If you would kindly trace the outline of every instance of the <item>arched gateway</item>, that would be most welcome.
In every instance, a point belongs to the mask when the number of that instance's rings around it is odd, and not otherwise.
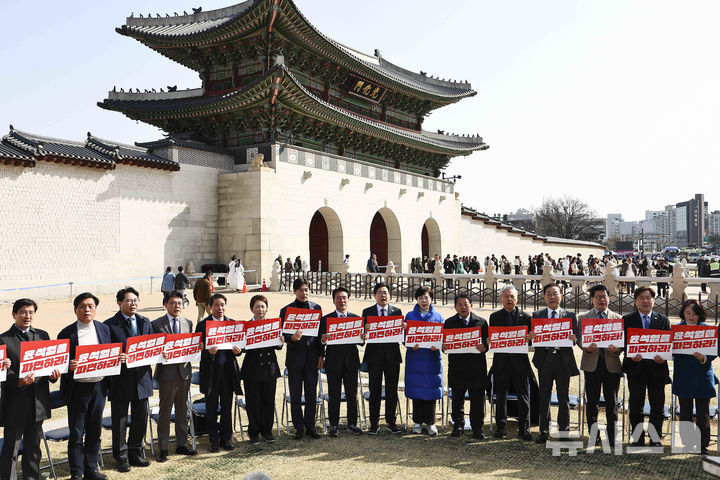
[[[342,228],[339,217],[334,210],[328,207],[322,207],[315,212],[310,222],[309,231],[310,271],[342,271],[343,249],[343,235]]]
[[[384,267],[391,261],[395,264],[396,268],[400,269],[402,265],[401,238],[399,223],[394,213],[389,209],[385,207],[377,211],[372,220],[370,228],[370,253],[376,254],[378,263],[381,271],[385,271]]]

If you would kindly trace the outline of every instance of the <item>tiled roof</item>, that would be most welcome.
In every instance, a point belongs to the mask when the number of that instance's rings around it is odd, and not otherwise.
[[[19,149],[15,148],[11,145],[4,142],[4,140],[0,140],[0,163],[10,165],[31,167],[35,165],[35,161],[33,156]]]
[[[254,8],[263,6],[269,11],[282,12],[284,8],[292,9],[296,14],[288,21],[319,46],[327,50],[334,57],[351,66],[361,75],[375,73],[401,86],[407,87],[434,96],[455,99],[476,95],[469,82],[447,80],[429,76],[424,72],[416,73],[398,66],[384,59],[378,52],[373,56],[358,51],[326,36],[313,26],[299,10],[292,0],[288,0],[280,5],[275,5],[272,0],[249,0],[229,7],[196,13],[174,16],[139,17],[131,16],[126,19],[126,24],[116,30],[120,33],[140,40],[159,41],[171,49],[173,41],[186,47],[188,43],[204,41],[209,46],[208,39],[214,30],[226,29],[221,32],[225,41],[233,35],[232,24],[238,21],[242,21],[244,16]],[[295,16],[301,20],[299,24],[293,23]]]
[[[108,99],[98,103],[99,107],[124,112],[133,112],[147,114],[201,115],[204,108],[208,111],[221,106],[225,111],[230,103],[251,94],[256,95],[256,87],[276,76],[281,75],[288,77],[292,82],[283,88],[293,88],[302,98],[302,107],[309,108],[322,113],[326,117],[336,118],[344,123],[363,128],[377,136],[380,132],[423,145],[438,147],[452,151],[456,155],[469,153],[475,150],[484,150],[489,148],[478,135],[472,136],[449,135],[424,131],[419,132],[400,128],[364,117],[331,104],[321,99],[306,89],[284,65],[278,63],[262,77],[246,87],[226,93],[213,95],[203,95],[199,92],[197,97],[183,98],[169,98],[167,93],[131,93],[109,92]]]
[[[510,224],[506,224],[494,219],[487,215],[479,212],[472,208],[463,206],[461,208],[461,214],[472,217],[475,220],[481,221],[489,225],[493,225],[497,228],[507,229],[511,233],[520,234],[526,236],[530,236],[534,239],[540,240],[546,243],[558,243],[572,245],[605,248],[605,246],[596,242],[587,241],[544,236],[531,231],[525,230]]]
[[[178,163],[150,153],[144,148],[111,142],[94,137],[89,133],[86,142],[79,142],[43,136],[17,130],[11,124],[9,133],[2,137],[0,144],[0,158],[9,157],[13,154],[32,163],[25,166],[34,166],[36,160],[47,160],[62,163],[67,163],[106,169],[114,169],[117,163],[122,163],[154,168],[173,170],[179,170]]]
[[[149,153],[147,149],[136,146],[117,143],[93,136],[88,131],[88,137],[86,143],[87,148],[109,156],[114,159],[116,163],[120,163],[159,168],[166,168],[172,170],[179,170],[179,165],[177,162]]]

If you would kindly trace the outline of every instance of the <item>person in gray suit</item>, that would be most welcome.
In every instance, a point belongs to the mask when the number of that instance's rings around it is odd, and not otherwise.
[[[549,438],[550,405],[553,382],[555,382],[559,406],[557,420],[559,432],[569,431],[569,381],[571,376],[579,375],[572,347],[553,348],[549,347],[536,347],[532,362],[538,370],[539,380],[539,435],[536,440],[537,443],[545,443]],[[579,333],[576,316],[573,312],[560,308],[560,303],[562,296],[560,289],[554,282],[544,286],[543,291],[544,298],[547,308],[536,311],[532,314],[532,318],[570,318],[572,322],[572,333],[569,338],[575,342]]]
[[[196,455],[197,451],[188,446],[187,440],[188,426],[186,414],[192,369],[190,363],[179,363],[169,365],[157,364],[155,371],[155,377],[159,386],[159,411],[158,428],[159,454],[156,459],[159,462],[166,462],[168,453],[169,433],[172,408],[175,407],[175,419],[176,453],[186,455]],[[183,306],[182,299],[182,294],[176,291],[172,291],[165,294],[163,303],[167,313],[161,317],[151,322],[154,333],[178,334],[193,333],[192,321],[181,316]]]
[[[582,331],[577,344],[583,349],[580,368],[585,374],[586,410],[587,422],[589,429],[596,423],[598,415],[598,405],[601,389],[605,399],[605,404],[607,427],[607,436],[610,444],[613,445],[615,441],[615,429],[618,413],[618,395],[620,379],[622,374],[622,366],[620,358],[621,347],[611,345],[607,348],[597,348],[596,343],[583,344]],[[593,308],[579,315],[577,320],[588,319],[622,319],[622,316],[609,309],[609,291],[606,286],[599,284],[592,287],[589,292]]]

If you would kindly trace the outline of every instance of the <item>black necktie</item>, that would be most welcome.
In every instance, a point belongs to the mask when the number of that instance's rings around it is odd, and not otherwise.
[[[512,327],[514,324],[513,320],[513,316],[512,312],[507,312],[506,315],[507,315],[507,319],[506,320],[507,326]]]
[[[20,331],[21,335],[25,341],[29,341],[29,331],[27,332]]]
[[[381,307],[381,312],[380,316],[386,316],[386,312],[384,306],[382,309]]]
[[[557,312],[553,310],[551,316],[552,319],[557,318]]]

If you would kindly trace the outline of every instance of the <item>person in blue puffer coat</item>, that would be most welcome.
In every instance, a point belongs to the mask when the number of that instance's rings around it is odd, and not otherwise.
[[[438,431],[435,425],[436,414],[435,412],[437,400],[442,398],[443,386],[442,362],[440,350],[434,347],[430,348],[421,348],[417,345],[407,345],[405,372],[405,391],[406,397],[412,399],[413,409],[412,417],[414,422],[413,433],[422,433],[423,424],[427,426],[428,433],[432,436],[437,435]],[[417,303],[413,310],[406,314],[406,320],[425,321],[443,324],[445,319],[432,307],[432,292],[429,287],[425,286],[416,289],[415,296]]]
[[[673,354],[674,366],[672,392],[678,396],[680,411],[679,418],[681,422],[692,422],[693,413],[693,403],[695,403],[696,423],[701,435],[700,452],[707,456],[710,439],[710,425],[709,402],[711,398],[716,396],[715,387],[715,379],[711,363],[716,357],[712,355],[704,355],[695,351],[692,355],[684,354]],[[680,312],[681,321],[680,325],[704,325],[707,315],[705,310],[697,300],[691,299],[685,301]],[[697,447],[693,433],[687,424],[680,424],[680,431],[681,438],[685,447]]]

